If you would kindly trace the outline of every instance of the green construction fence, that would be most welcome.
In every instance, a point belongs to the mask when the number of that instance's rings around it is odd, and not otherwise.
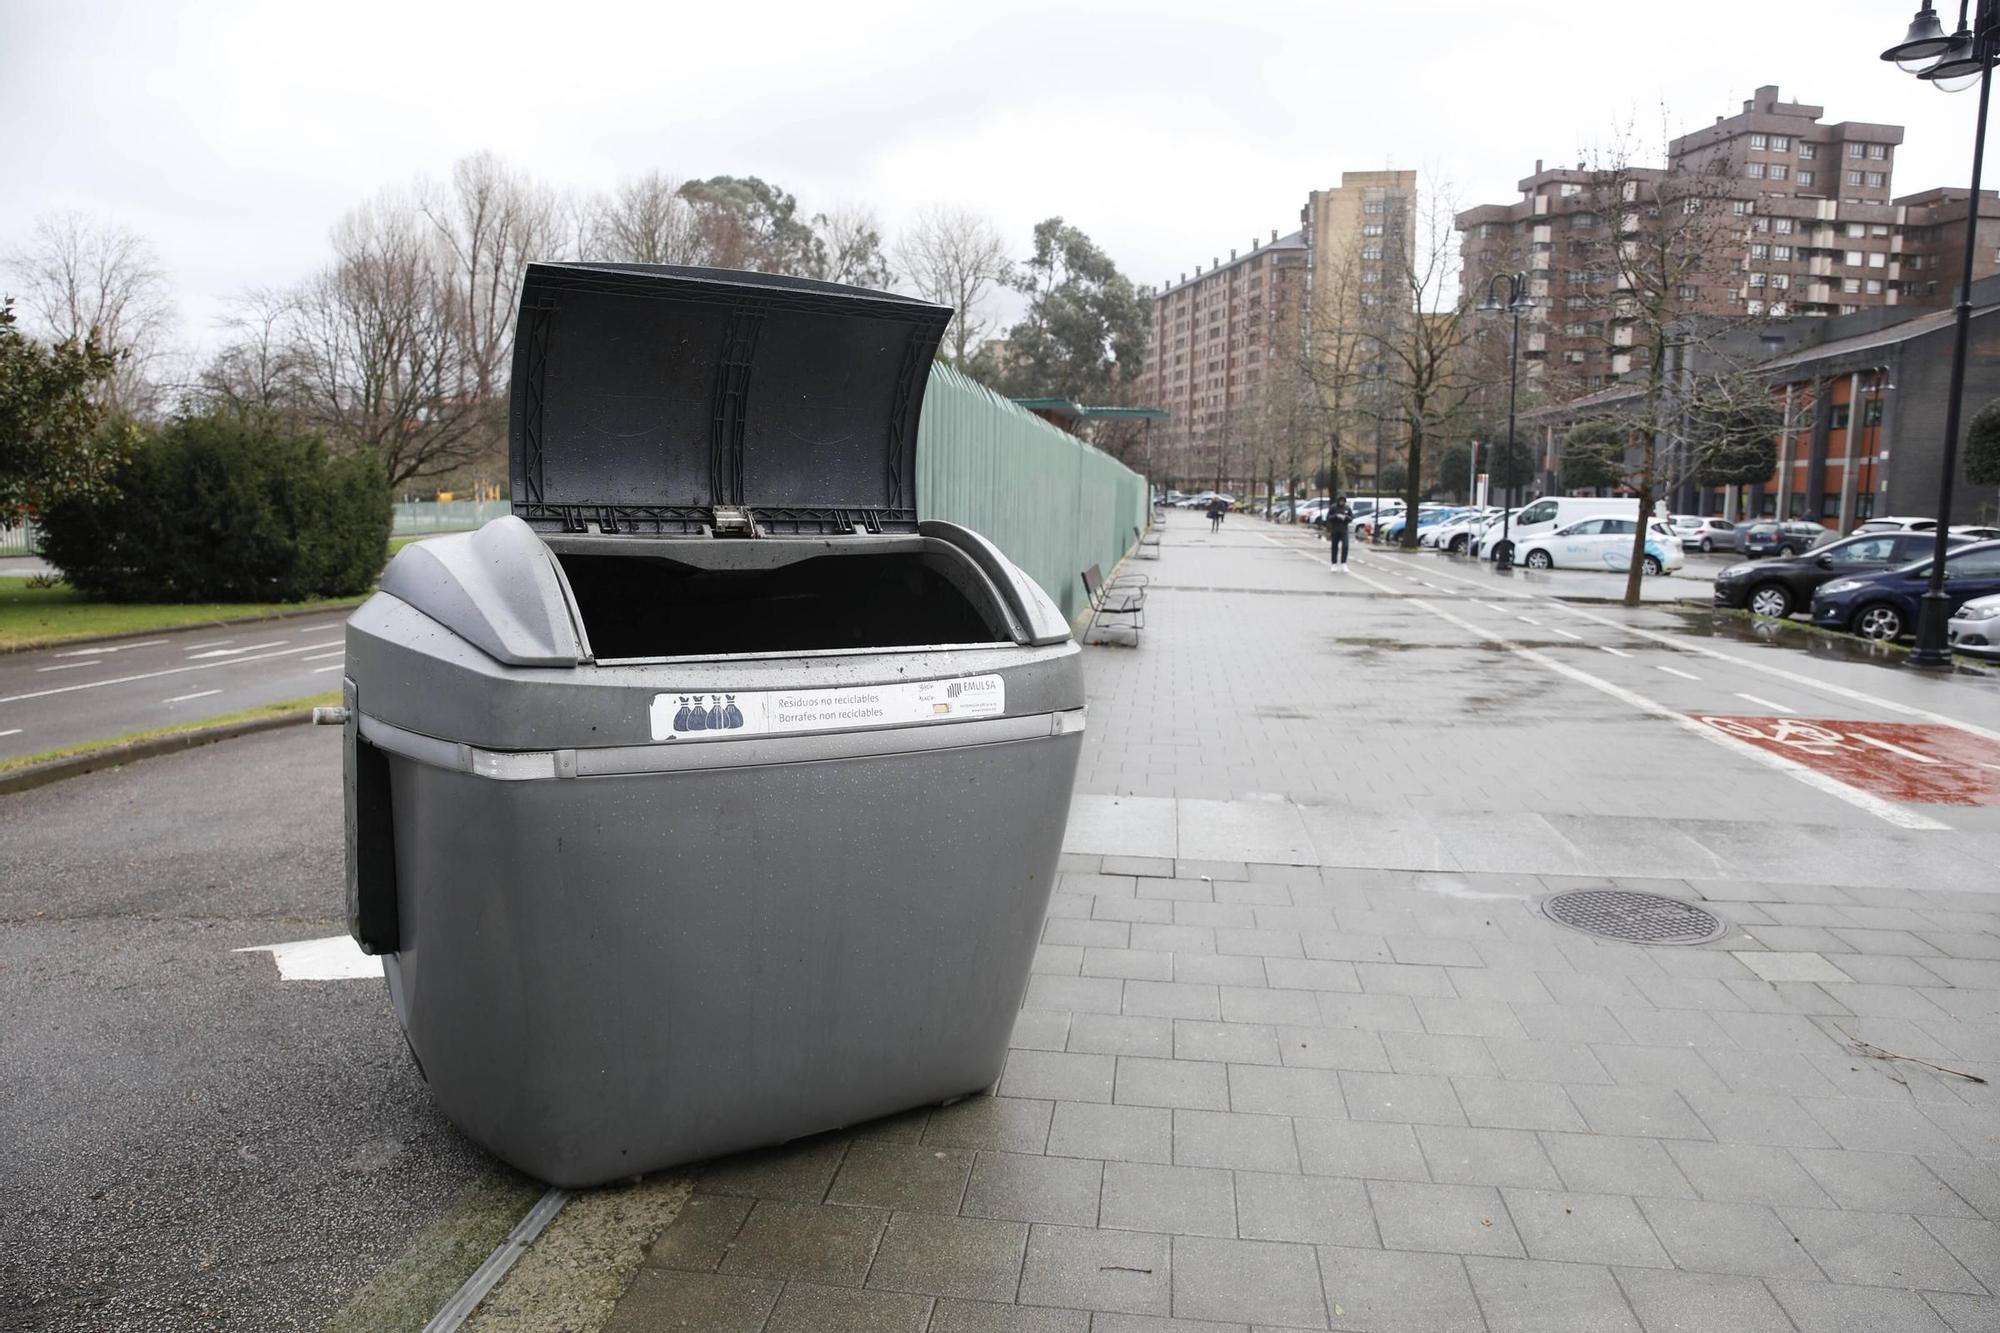
[[[983,535],[1040,584],[1073,621],[1085,605],[1079,574],[1094,563],[1107,572],[1135,545],[1135,532],[1147,523],[1147,488],[1144,478],[1082,440],[1055,427],[940,362],[932,367],[921,419],[917,453],[919,516],[958,523]]]

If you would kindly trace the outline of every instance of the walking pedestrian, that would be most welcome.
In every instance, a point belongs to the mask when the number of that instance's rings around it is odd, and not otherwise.
[[[1352,512],[1344,497],[1337,497],[1327,513],[1326,525],[1331,549],[1331,559],[1334,566],[1346,565],[1349,557],[1349,531],[1352,520]]]
[[[1211,531],[1218,533],[1228,506],[1222,499],[1218,498],[1211,501],[1207,508],[1207,514],[1211,521]]]

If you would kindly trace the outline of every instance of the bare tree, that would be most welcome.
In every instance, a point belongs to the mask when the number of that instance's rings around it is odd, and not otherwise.
[[[692,265],[712,262],[704,243],[697,208],[682,194],[683,182],[657,171],[623,181],[614,192],[595,201],[585,232],[585,258],[632,263]]]
[[[1316,267],[1305,313],[1307,324],[1296,343],[1294,380],[1302,399],[1300,418],[1302,433],[1315,440],[1315,454],[1323,448],[1332,492],[1338,495],[1344,487],[1344,461],[1362,435],[1360,402],[1369,385],[1367,369],[1375,360],[1374,342],[1381,331],[1372,307],[1361,306],[1361,262],[1358,250],[1331,253]]]
[[[193,392],[213,406],[294,416],[300,399],[301,365],[294,342],[299,311],[298,293],[287,290],[260,288],[248,290],[233,301],[231,313],[219,323],[226,342],[200,372]]]
[[[475,458],[486,444],[484,401],[467,388],[477,382],[476,354],[467,335],[466,304],[453,256],[420,211],[389,194],[350,213],[333,231],[335,262],[303,286],[297,294],[288,354],[296,360],[299,411],[341,445],[372,447],[382,457],[390,486],[441,475]]]
[[[990,221],[962,209],[934,208],[921,212],[897,242],[895,258],[916,292],[927,300],[952,307],[956,312],[945,338],[953,365],[963,365],[970,350],[990,332],[995,322],[987,310],[988,298],[1006,278],[1010,267],[1004,243]]]
[[[97,345],[119,357],[118,371],[100,387],[104,407],[141,415],[156,407],[159,395],[156,373],[171,349],[176,318],[168,282],[151,245],[143,237],[116,224],[96,222],[77,212],[46,214],[37,219],[29,242],[5,256],[4,268],[15,284],[18,298],[43,335],[52,343],[73,342],[81,346],[95,334]]]
[[[886,290],[895,281],[883,250],[881,224],[873,211],[864,207],[848,205],[814,216],[812,223],[824,246],[826,266],[820,276],[823,280]]]
[[[495,400],[509,373],[522,271],[530,260],[558,257],[564,229],[558,200],[552,190],[510,169],[492,152],[481,152],[456,162],[448,188],[427,184],[419,188],[418,206],[431,224],[455,271],[452,285],[459,302],[463,346],[458,368],[465,378],[458,391],[483,400]]]

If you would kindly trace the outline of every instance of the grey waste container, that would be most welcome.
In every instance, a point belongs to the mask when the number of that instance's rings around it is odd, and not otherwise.
[[[382,955],[393,1006],[439,1105],[468,1135],[522,1170],[559,1185],[584,1185],[829,1129],[982,1090],[998,1078],[1054,877],[1081,740],[1084,694],[1078,649],[1057,606],[990,543],[958,525],[917,520],[915,439],[927,373],[948,309],[848,287],[711,269],[532,264],[525,277],[513,370],[510,445],[513,516],[402,550],[346,630],[349,928],[364,949]]]

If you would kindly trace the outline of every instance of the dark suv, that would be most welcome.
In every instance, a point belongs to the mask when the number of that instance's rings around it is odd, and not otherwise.
[[[1784,617],[1809,606],[1814,590],[1835,579],[1873,573],[1928,556],[1934,548],[1935,534],[1914,532],[1875,532],[1842,539],[1801,556],[1732,564],[1719,572],[1714,582],[1713,601],[1716,606],[1749,610],[1763,616]],[[1953,546],[1969,539],[1949,538]]]
[[[1752,558],[1775,554],[1790,557],[1812,549],[1829,534],[1827,529],[1816,523],[1792,520],[1782,522],[1766,520],[1750,524],[1742,529],[1742,552]]]

